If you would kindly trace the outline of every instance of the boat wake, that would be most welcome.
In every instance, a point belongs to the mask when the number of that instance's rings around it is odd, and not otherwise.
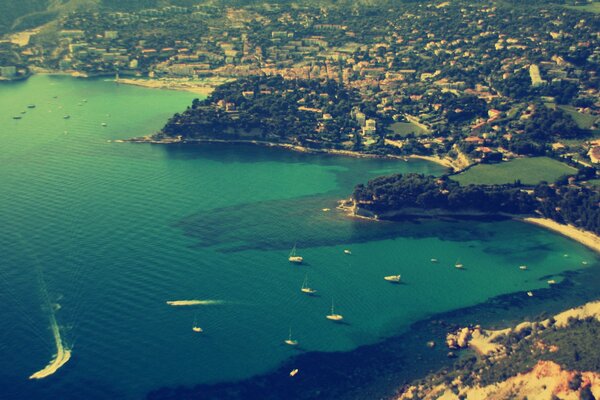
[[[57,351],[52,360],[42,369],[36,372],[29,377],[29,379],[43,379],[55,373],[60,368],[70,360],[72,350],[64,345],[60,334],[60,330],[54,313],[54,309],[50,308],[50,324],[54,338]]]
[[[174,301],[169,301],[165,302],[169,305],[174,306],[185,306],[206,305],[213,305],[222,304],[225,302],[221,300],[176,300]]]

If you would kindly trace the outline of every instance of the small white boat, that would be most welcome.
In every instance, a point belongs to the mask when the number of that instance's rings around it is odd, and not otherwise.
[[[458,259],[457,262],[455,264],[455,268],[460,269],[464,268],[464,266]]]
[[[344,252],[345,254],[350,255],[352,254],[351,250],[347,249],[345,249]]]
[[[343,320],[343,316],[335,313],[333,300],[332,299],[331,310],[330,314],[326,315],[326,318],[333,321],[339,321]]]
[[[318,291],[309,287],[308,286],[308,281],[307,276],[306,274],[305,279],[301,288],[301,291],[304,293],[311,295],[317,292]]]
[[[556,281],[553,279],[549,280],[546,282],[550,285],[556,284]]]
[[[584,265],[587,265],[589,263],[586,261],[582,261],[583,266]]]
[[[289,262],[294,263],[301,264],[303,261],[303,257],[297,255],[296,252],[296,245],[294,245],[294,246],[288,257]]]
[[[290,326],[288,339],[285,340],[284,343],[290,346],[297,346],[299,341],[292,339],[292,333],[291,328]]]
[[[292,377],[293,377],[297,374],[299,370],[298,369],[294,369],[288,374]]]
[[[533,292],[529,291],[528,290],[527,294],[529,297],[533,297]]]
[[[203,329],[197,325],[197,319],[195,315],[194,320],[193,326],[192,328],[193,332],[200,333],[204,332],[203,331]]]
[[[526,270],[529,268],[525,265],[522,265],[518,267],[520,268],[518,269],[522,270]]]
[[[65,119],[69,119],[70,117],[70,115],[64,115],[63,118]]]
[[[107,125],[108,124],[104,122],[102,123],[101,124],[102,127],[106,127]]]
[[[432,258],[429,260],[433,263],[438,263],[438,259],[434,258]]]
[[[322,211],[325,212],[329,212],[330,210],[330,208],[323,208]]]
[[[389,282],[394,283],[399,283],[401,280],[401,275],[392,275],[388,276],[385,276],[384,279]]]

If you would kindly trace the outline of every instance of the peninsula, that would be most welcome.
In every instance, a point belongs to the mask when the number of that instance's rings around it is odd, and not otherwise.
[[[351,215],[374,219],[392,219],[409,216],[429,217],[444,216],[502,216],[520,219],[558,232],[600,252],[600,209],[598,205],[600,201],[600,193],[596,190],[575,184],[574,178],[570,184],[555,183],[551,184],[543,183],[533,186],[525,186],[518,183],[499,185],[462,185],[446,176],[442,177],[426,176],[419,174],[400,174],[372,179],[365,185],[361,184],[357,185],[350,199],[341,203],[342,208],[347,209]]]

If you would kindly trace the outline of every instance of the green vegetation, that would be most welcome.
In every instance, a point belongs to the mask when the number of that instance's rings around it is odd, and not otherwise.
[[[571,106],[562,105],[558,107],[566,112],[573,119],[580,129],[590,129],[598,117],[590,114],[585,114],[578,112],[576,108]]]
[[[441,374],[436,374],[421,383],[427,388],[431,388],[442,382],[449,383],[458,378],[466,386],[473,386],[478,385],[485,386],[500,382],[517,375],[531,370],[537,362],[543,360],[555,362],[565,369],[571,371],[600,372],[600,360],[597,356],[597,336],[600,332],[600,323],[595,319],[587,319],[582,321],[577,320],[571,321],[567,327],[558,329],[552,325],[545,329],[541,324],[534,324],[534,328],[511,334],[498,340],[507,348],[507,356],[493,361],[487,358],[470,357],[465,358],[455,364],[451,370]],[[570,383],[572,390],[582,389],[580,377],[576,375]],[[552,347],[554,351],[548,351]]]
[[[536,207],[535,200],[528,193],[515,186],[461,186],[457,183],[448,179],[411,173],[387,176],[375,178],[364,185],[357,185],[352,196],[358,207],[376,213],[395,212],[415,208],[426,210],[440,209],[458,213],[476,211],[487,213],[531,214]]]
[[[514,334],[504,338],[501,342],[508,345],[509,353],[507,357],[498,361],[493,368],[483,370],[481,377],[482,384],[486,385],[495,383],[529,370],[540,360],[554,361],[567,370],[588,371],[600,371],[600,360],[596,355],[596,339],[600,329],[600,322],[594,319],[580,321],[573,321],[567,328],[542,330],[533,333],[532,337],[525,340],[520,339],[518,335]],[[542,339],[546,347],[543,348],[532,346],[536,341]],[[556,346],[556,352],[550,352],[546,350],[551,346]]]
[[[474,185],[462,186],[446,177],[442,178],[417,174],[399,174],[372,179],[366,185],[360,184],[355,187],[352,198],[357,208],[382,216],[400,214],[409,209],[420,209],[424,211],[434,209],[448,211],[449,213],[476,212],[491,214],[499,213],[540,215],[563,224],[570,224],[595,233],[600,234],[600,193],[597,188],[569,185],[565,177],[550,185],[543,183],[525,191],[520,184],[488,185]],[[577,172],[575,179],[588,179],[596,175],[593,168],[585,168]]]
[[[405,137],[411,134],[417,136],[424,135],[429,133],[429,131],[411,122],[396,122],[391,124],[389,128],[392,132],[392,134],[402,136],[400,137]]]
[[[568,8],[574,10],[589,12],[597,14],[600,14],[600,2],[592,2],[591,4],[572,6],[565,6]]]
[[[491,185],[497,185],[514,183],[515,181],[519,181],[523,184],[530,185],[534,185],[542,181],[553,182],[564,175],[577,173],[576,169],[558,161],[545,157],[537,157],[533,158],[521,158],[497,164],[482,164],[474,166],[465,172],[450,178],[464,185],[472,184]]]
[[[586,181],[585,184],[591,187],[600,187],[600,179],[591,179],[593,180]]]
[[[284,80],[281,76],[265,77],[256,76],[221,85],[204,101],[195,100],[190,108],[181,114],[175,114],[155,138],[178,137],[189,139],[210,138],[225,140],[252,139],[283,143],[291,143],[313,148],[328,148],[361,150],[364,142],[370,139],[375,143],[381,140],[375,130],[368,135],[361,134],[361,126],[356,115],[362,114],[360,121],[376,122],[376,129],[386,127],[386,120],[377,119],[375,112],[369,110],[375,107],[369,102],[361,101],[356,91],[350,90],[332,80],[322,82],[315,80]]]

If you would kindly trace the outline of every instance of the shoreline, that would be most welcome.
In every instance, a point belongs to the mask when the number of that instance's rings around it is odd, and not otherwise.
[[[119,78],[116,83],[155,89],[185,91],[201,95],[208,96],[214,91],[216,87],[231,80],[224,78],[218,81],[212,82],[208,81],[202,84],[196,83],[189,81],[173,79],[168,79],[128,78]]]
[[[422,155],[412,154],[408,156],[408,158],[413,159],[417,159],[429,161],[445,167],[452,170],[453,172],[457,172],[459,170],[449,159],[436,156],[428,156]]]
[[[349,199],[338,200],[338,208],[345,213],[347,217],[373,221],[394,221],[394,217],[419,218],[441,218],[445,217],[450,218],[481,217],[494,217],[509,218],[518,221],[538,226],[559,234],[587,247],[600,255],[600,237],[592,232],[581,229],[569,224],[562,224],[547,218],[518,216],[500,213],[495,214],[481,213],[457,212],[453,213],[449,212],[438,213],[432,212],[398,212],[394,214],[379,215],[367,210],[362,210]]]
[[[166,78],[154,78],[134,77],[130,74],[119,78],[115,83],[154,89],[184,91],[204,96],[208,96],[214,91],[216,87],[233,80],[233,78],[209,78],[205,80],[197,81],[191,81],[188,79]],[[88,73],[76,71],[65,71],[55,70],[37,67],[33,67],[29,76],[22,78],[25,79],[35,75],[68,76],[68,77],[88,79],[107,77],[114,77],[114,73]]]
[[[593,250],[597,253],[600,253],[600,237],[592,232],[583,230],[572,225],[561,224],[548,218],[530,217],[526,217],[518,220],[531,224],[539,226],[560,234],[577,242]]]
[[[597,302],[600,295],[598,286],[577,286],[577,293],[573,293],[573,286],[566,283],[554,285],[552,297],[540,294],[547,289],[539,289],[540,295],[524,298],[522,292],[503,294],[477,304],[435,314],[410,324],[406,329],[376,343],[364,345],[347,352],[333,353],[313,351],[297,355],[266,372],[244,379],[213,383],[181,385],[164,385],[147,393],[146,398],[154,400],[171,400],[182,397],[200,396],[230,400],[240,400],[239,393],[254,394],[266,399],[292,398],[300,400],[307,400],[317,397],[327,400],[346,398],[398,398],[412,383],[429,375],[452,367],[456,359],[448,357],[445,342],[448,333],[472,323],[490,327],[511,327],[542,313],[561,314],[570,310],[585,308],[586,304]],[[578,281],[589,282],[587,275],[597,275],[597,265],[592,269],[584,271],[584,276],[572,277]],[[355,377],[354,381],[336,381],[341,373]],[[299,372],[291,385],[289,373],[295,367]],[[435,343],[431,348],[427,344],[428,339]],[[356,380],[364,384],[356,389]]]
[[[124,143],[128,142],[133,143],[168,144],[188,144],[209,143],[232,144],[244,144],[261,146],[266,147],[274,147],[302,153],[313,154],[323,154],[345,156],[357,158],[365,158],[386,159],[399,160],[408,162],[411,156],[402,156],[390,154],[381,155],[365,153],[349,150],[327,149],[315,149],[289,143],[279,143],[257,140],[236,139],[232,140],[206,138],[181,140],[177,139],[164,139],[158,140],[154,139],[150,136],[144,136],[146,137],[117,140],[111,142],[120,143]]]

